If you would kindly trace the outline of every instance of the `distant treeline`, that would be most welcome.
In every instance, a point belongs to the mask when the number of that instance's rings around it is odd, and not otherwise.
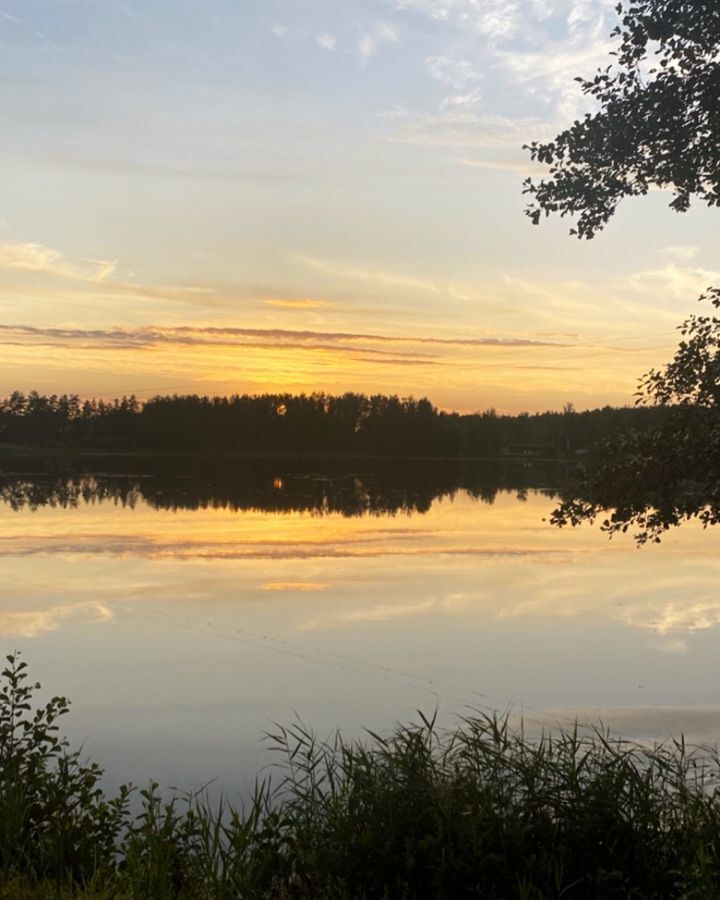
[[[99,447],[118,450],[151,449],[170,451],[291,454],[470,457],[527,456],[542,457],[567,456],[592,447],[598,440],[618,430],[647,427],[660,422],[667,413],[665,408],[606,407],[577,413],[569,403],[562,412],[522,413],[515,416],[499,415],[493,410],[464,415],[439,411],[428,399],[401,398],[395,395],[264,394],[217,397],[190,395],[157,396],[141,404],[133,395],[112,401],[82,400],[76,395],[44,395],[34,391],[27,394],[17,391],[0,401],[0,443],[43,446]]]

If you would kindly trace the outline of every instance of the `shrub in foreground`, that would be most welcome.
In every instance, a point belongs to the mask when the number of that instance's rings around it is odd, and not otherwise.
[[[340,734],[322,742],[301,725],[280,728],[269,737],[272,750],[279,753],[274,782],[261,782],[242,811],[195,796],[163,801],[154,782],[133,801],[130,786],[109,799],[99,787],[102,769],[81,759],[59,735],[57,720],[69,710],[61,697],[33,709],[34,686],[28,685],[26,664],[11,654],[0,686],[0,900],[53,897],[111,900],[190,898],[309,900],[410,900],[414,898],[707,898],[720,895],[720,762],[714,750],[685,747],[683,740],[651,748],[610,738],[605,732],[560,731],[534,740],[509,727],[508,719],[481,715],[467,718],[452,732],[442,731],[427,717],[385,736],[369,732],[365,741],[345,741]]]

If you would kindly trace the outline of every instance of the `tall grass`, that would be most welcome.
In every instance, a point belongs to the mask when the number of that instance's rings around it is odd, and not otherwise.
[[[430,717],[383,735],[368,732],[365,740],[346,741],[341,734],[322,742],[301,724],[278,728],[268,739],[276,760],[274,783],[260,782],[242,811],[195,796],[163,801],[154,782],[138,793],[139,805],[130,803],[132,788],[124,787],[111,799],[98,787],[102,769],[81,759],[59,734],[58,720],[68,712],[68,702],[60,697],[36,707],[25,663],[13,653],[0,679],[0,899],[53,898],[112,900],[190,898],[306,900],[386,900],[486,898],[720,898],[720,762],[714,750],[687,747],[682,740],[650,748],[616,739],[603,732],[560,731],[533,739],[510,727],[507,717],[470,716],[451,732],[442,731]]]

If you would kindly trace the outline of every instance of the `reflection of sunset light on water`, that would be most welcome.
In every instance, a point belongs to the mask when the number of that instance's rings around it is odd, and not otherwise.
[[[51,606],[45,609],[4,611],[0,609],[0,636],[34,637],[41,634],[73,623],[92,622],[112,622],[114,618],[113,611],[100,602],[87,602],[56,606]]]
[[[499,492],[491,505],[460,493],[433,504],[427,514],[355,517],[217,509],[159,511],[140,498],[132,509],[107,503],[14,512],[0,505],[0,633],[9,649],[20,647],[32,664],[49,659],[51,676],[38,672],[44,682],[72,696],[81,711],[78,739],[106,733],[109,750],[101,755],[120,766],[135,753],[141,770],[128,778],[148,775],[148,716],[181,747],[197,744],[183,771],[195,771],[201,758],[203,780],[227,772],[239,743],[255,742],[272,721],[287,721],[297,709],[308,723],[321,727],[389,724],[440,704],[445,714],[474,708],[521,706],[536,724],[577,713],[640,734],[677,723],[708,734],[715,691],[707,673],[716,663],[714,629],[720,622],[716,590],[720,568],[713,534],[688,526],[661,546],[637,551],[631,540],[611,541],[592,528],[557,531],[544,523],[553,499],[531,490],[521,504],[512,492]],[[112,757],[119,730],[137,749]],[[168,765],[165,739],[157,771]],[[228,757],[207,754],[221,743]],[[693,719],[689,704],[708,710]],[[252,774],[265,762],[252,756]]]
[[[68,511],[44,507],[33,513],[0,508],[0,551],[9,580],[0,627],[5,634],[30,634],[73,623],[97,616],[97,608],[86,598],[87,584],[77,571],[68,571],[68,563],[97,558],[96,581],[105,605],[134,592],[130,575],[136,570],[171,579],[179,598],[186,597],[182,582],[175,583],[180,568],[204,573],[211,564],[217,585],[202,603],[227,602],[230,586],[239,586],[232,602],[242,605],[259,585],[265,594],[302,595],[306,597],[282,625],[291,631],[352,627],[352,623],[455,616],[459,627],[469,620],[555,621],[580,618],[611,621],[666,637],[711,628],[720,621],[720,606],[715,599],[714,580],[720,569],[713,556],[707,535],[689,526],[683,533],[681,543],[638,552],[630,542],[611,542],[591,529],[559,532],[542,523],[552,501],[534,492],[521,504],[511,492],[500,492],[492,505],[482,504],[461,493],[452,500],[436,501],[427,515],[348,518],[334,514],[317,518],[307,513],[232,512],[225,510],[159,512],[136,500],[133,510],[91,505]],[[49,592],[53,600],[40,607],[32,589],[33,558],[43,558],[43,579],[65,587]],[[34,609],[14,609],[11,573],[21,574],[31,585],[22,592],[23,604],[34,603]],[[312,595],[326,596],[341,592],[343,600],[328,607]],[[679,573],[676,562],[690,557],[696,561]],[[411,560],[414,574],[404,574],[401,559]],[[282,491],[284,478],[276,476],[272,487]],[[333,573],[332,588],[326,577],[329,564]],[[448,596],[463,597],[462,603],[446,601]],[[67,601],[74,591],[78,594],[77,604]],[[113,574],[122,560],[123,575]]]

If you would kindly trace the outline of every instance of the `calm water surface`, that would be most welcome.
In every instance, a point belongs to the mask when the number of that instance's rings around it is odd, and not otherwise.
[[[371,473],[289,474],[280,469],[247,479],[239,474],[225,487],[195,477],[62,479],[29,475],[0,479],[0,647],[22,649],[33,676],[74,702],[65,730],[108,769],[108,782],[156,780],[190,790],[214,778],[226,792],[243,791],[269,758],[260,738],[276,722],[288,723],[297,715],[322,735],[340,725],[346,732],[385,728],[438,707],[443,722],[472,708],[512,708],[536,724],[574,716],[602,721],[633,737],[655,737],[682,730],[693,739],[715,741],[720,734],[720,573],[719,534],[690,526],[670,534],[662,545],[636,550],[630,538],[610,541],[595,529],[556,531],[543,521],[553,507],[546,474],[530,471],[519,480],[492,471],[434,480],[423,471],[400,480]]]

